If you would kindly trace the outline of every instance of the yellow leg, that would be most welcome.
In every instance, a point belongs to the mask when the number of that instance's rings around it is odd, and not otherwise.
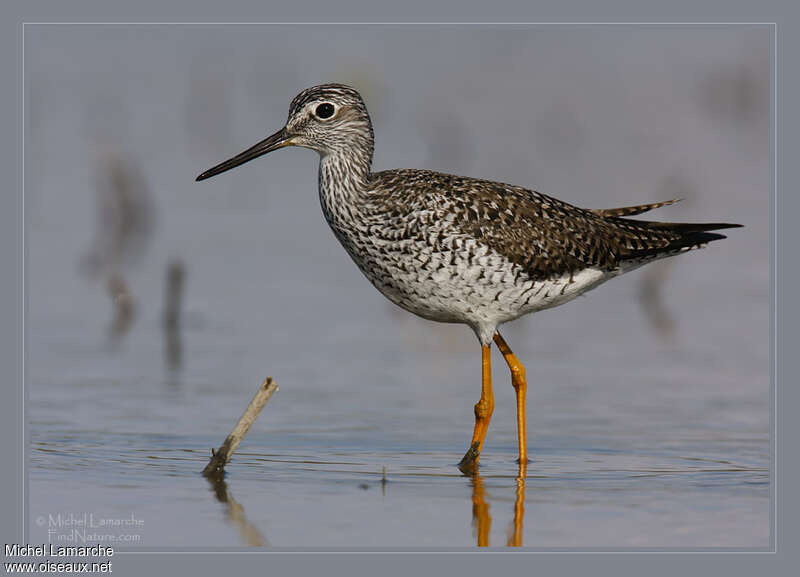
[[[464,473],[475,473],[479,456],[488,428],[494,406],[494,398],[492,388],[491,365],[491,352],[490,345],[482,346],[482,388],[480,400],[474,405],[475,423],[473,436],[468,450],[460,462],[459,467]]]
[[[517,422],[519,457],[519,464],[524,465],[527,461],[526,438],[526,424],[525,405],[527,384],[525,368],[513,353],[508,345],[498,331],[494,336],[494,341],[503,355],[509,367],[511,374],[512,384],[515,388],[517,404]],[[525,469],[521,466],[520,473],[524,477]]]

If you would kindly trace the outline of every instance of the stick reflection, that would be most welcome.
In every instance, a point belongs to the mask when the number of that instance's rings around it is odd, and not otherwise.
[[[253,547],[269,547],[269,542],[260,529],[248,520],[245,514],[244,507],[234,499],[226,483],[222,477],[207,477],[218,501],[225,505],[226,515],[228,519],[238,530],[241,538],[245,545]]]

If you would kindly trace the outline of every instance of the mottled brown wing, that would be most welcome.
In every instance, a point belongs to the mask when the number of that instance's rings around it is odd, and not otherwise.
[[[469,235],[520,266],[533,278],[549,278],[591,267],[613,270],[625,260],[647,258],[662,252],[673,251],[725,237],[701,231],[738,226],[723,223],[705,224],[664,223],[631,220],[583,209],[540,193],[512,185],[427,171],[397,170],[377,173],[378,187],[391,197],[396,210],[400,212],[417,212],[436,215],[437,226],[447,220],[455,232]]]
[[[668,223],[634,220],[583,209],[537,192],[495,183],[495,187],[485,186],[480,188],[484,202],[503,202],[507,209],[507,218],[494,219],[480,223],[483,236],[491,247],[521,266],[534,278],[552,277],[592,266],[612,271],[627,261],[639,261],[700,247],[710,241],[721,239],[726,236],[706,231],[742,226],[728,223]],[[612,209],[607,212],[636,214],[650,209],[644,206]]]

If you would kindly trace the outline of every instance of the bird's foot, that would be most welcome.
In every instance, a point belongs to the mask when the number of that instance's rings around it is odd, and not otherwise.
[[[477,473],[478,465],[478,458],[480,454],[479,448],[480,442],[476,440],[467,451],[461,461],[459,462],[458,467],[462,473],[469,476],[473,476]]]

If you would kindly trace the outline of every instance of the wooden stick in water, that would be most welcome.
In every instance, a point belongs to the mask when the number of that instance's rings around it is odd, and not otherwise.
[[[212,447],[212,456],[202,473],[208,477],[222,475],[225,465],[229,462],[231,457],[267,402],[274,392],[278,390],[278,386],[273,381],[269,376],[261,386],[233,429],[224,442],[216,451]]]

